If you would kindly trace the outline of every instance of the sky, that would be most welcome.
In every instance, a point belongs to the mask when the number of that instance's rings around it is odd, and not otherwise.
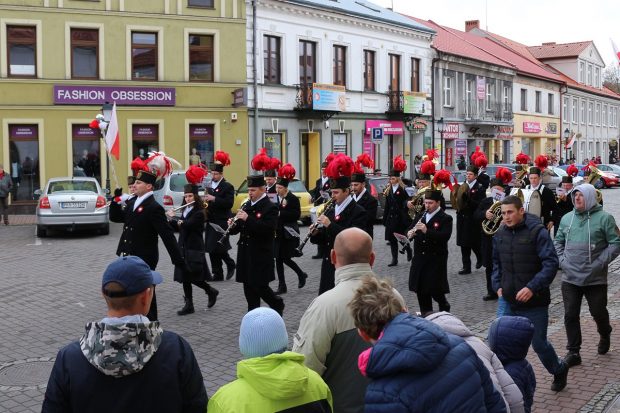
[[[393,7],[396,12],[410,15],[460,30],[464,30],[464,21],[469,20],[480,20],[480,27],[529,46],[540,45],[544,42],[564,43],[593,40],[606,65],[618,64],[611,45],[610,38],[620,47],[620,0],[589,0],[585,1],[565,0],[418,0],[369,0],[374,3],[384,7]]]

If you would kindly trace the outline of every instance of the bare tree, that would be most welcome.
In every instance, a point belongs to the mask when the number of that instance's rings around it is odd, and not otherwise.
[[[603,73],[603,85],[616,93],[620,94],[620,65],[611,65],[606,68]]]

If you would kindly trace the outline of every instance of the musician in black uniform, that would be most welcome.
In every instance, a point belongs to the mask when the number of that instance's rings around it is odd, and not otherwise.
[[[439,304],[439,311],[450,311],[450,305],[445,296],[450,291],[447,277],[448,243],[452,233],[452,217],[444,212],[440,207],[441,191],[437,190],[427,190],[424,195],[425,213],[419,215],[409,228],[407,235],[414,243],[414,254],[410,269],[409,280],[409,290],[415,292],[417,296],[421,312],[423,316],[433,311],[433,300]]]
[[[236,214],[236,221],[229,234],[240,234],[238,244],[236,281],[243,283],[244,293],[248,306],[248,311],[260,307],[261,298],[273,309],[282,315],[284,307],[284,301],[270,288],[269,283],[275,279],[274,268],[274,239],[278,217],[278,207],[266,196],[265,181],[263,175],[253,175],[247,177],[249,199]],[[233,223],[232,217],[228,222],[229,227]]]
[[[481,268],[482,264],[480,249],[480,222],[475,219],[473,215],[481,201],[486,197],[485,192],[482,186],[477,180],[478,168],[470,164],[467,169],[466,181],[461,185],[468,185],[468,190],[464,193],[462,201],[463,206],[457,213],[457,246],[460,246],[461,250],[463,268],[457,273],[461,275],[471,274],[471,252],[474,252],[476,259],[476,269]]]
[[[536,167],[531,167],[529,170],[529,179],[530,183],[525,189],[537,189],[541,195],[541,208],[543,223],[549,232],[554,225],[554,220],[553,215],[557,205],[553,191],[542,183],[542,172],[540,168]]]
[[[350,190],[351,178],[347,176],[340,176],[331,180],[330,184],[333,202],[332,207],[327,209],[322,215],[317,218],[317,223],[321,227],[314,230],[310,239],[312,243],[322,245],[323,250],[328,252],[332,250],[336,236],[342,231],[347,228],[356,227],[362,230],[366,230],[367,220],[366,211],[354,201],[350,195]],[[331,289],[335,286],[335,268],[328,254],[323,257],[321,268],[321,276],[319,290],[319,295]]]
[[[326,202],[330,197],[330,179],[326,174],[327,162],[323,162],[321,165],[321,177],[316,180],[315,186],[310,192],[314,206],[320,205]],[[317,253],[311,258],[316,259],[323,259],[324,256],[329,256],[329,251],[322,251],[323,246],[319,243],[317,246]]]
[[[385,238],[390,244],[392,260],[388,266],[396,266],[398,263],[398,242],[394,235],[394,232],[404,235],[410,224],[411,220],[408,214],[407,203],[409,198],[404,186],[400,178],[401,171],[393,168],[389,173],[389,183],[385,191],[385,206],[383,218],[383,224],[385,227]],[[407,248],[408,260],[411,260],[412,254],[411,249]]]
[[[205,251],[209,253],[213,275],[213,281],[222,281],[224,278],[222,260],[226,263],[227,269],[226,280],[230,279],[234,275],[235,267],[235,262],[229,255],[228,250],[232,249],[228,238],[222,244],[217,242],[221,239],[222,234],[211,227],[210,223],[215,224],[226,230],[227,226],[227,220],[232,216],[231,211],[234,201],[235,191],[233,186],[223,176],[224,165],[220,163],[215,163],[211,165],[212,182],[210,186],[206,188],[206,194],[204,198],[207,203],[208,215],[208,219],[205,231]]]
[[[269,194],[275,194],[277,193],[276,186],[276,170],[270,169],[272,170],[266,170],[264,174],[266,185],[266,193]]]
[[[364,229],[372,238],[374,231],[374,223],[376,219],[378,206],[378,202],[376,198],[372,196],[366,187],[366,180],[365,173],[361,172],[352,173],[351,182],[352,196],[354,201],[366,211],[366,226]]]
[[[555,209],[553,212],[553,221],[559,225],[554,225],[554,237],[557,233],[561,219],[564,215],[573,210],[574,206],[572,200],[571,193],[573,189],[573,176],[562,176],[561,187],[564,192],[562,195],[558,195],[556,203],[557,204]]]
[[[479,156],[474,160],[474,165],[479,169],[478,173],[477,180],[481,185],[485,192],[489,188],[490,182],[490,176],[486,172],[486,166],[488,165],[488,161],[485,155],[483,154]]]
[[[116,252],[118,256],[134,255],[140,257],[152,270],[156,269],[159,258],[158,241],[158,236],[162,239],[173,264],[184,268],[185,263],[178,246],[173,231],[168,224],[163,207],[154,200],[153,189],[157,176],[147,171],[139,171],[135,179],[134,186],[135,196],[127,201],[124,210],[118,202],[110,203],[110,221],[124,223],[123,231]],[[158,319],[155,292],[153,290],[153,299],[147,317],[153,322]]]

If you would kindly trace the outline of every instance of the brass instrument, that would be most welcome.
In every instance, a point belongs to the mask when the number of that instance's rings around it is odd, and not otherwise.
[[[426,191],[431,189],[430,186],[426,186],[417,190],[416,194],[410,200],[413,204],[413,208],[409,209],[408,213],[411,219],[415,219],[415,217],[424,212],[425,208],[424,203],[424,196]]]
[[[465,198],[469,189],[469,185],[465,182],[454,185],[450,195],[451,204],[456,211],[459,212],[465,207]]]
[[[588,183],[594,186],[595,183],[601,178],[603,174],[601,170],[591,165],[589,165],[590,172],[588,176],[585,178],[584,182]],[[602,196],[602,192],[598,189],[595,188],[596,193],[596,197],[597,203],[601,204],[602,200],[603,200]]]
[[[300,255],[304,247],[310,238],[313,231],[322,227],[322,225],[318,220],[318,218],[322,216],[335,207],[335,203],[334,198],[330,198],[327,202],[323,204],[324,208],[321,214],[317,217],[317,222],[314,223],[309,227],[307,235],[304,239],[296,249],[296,250]]]
[[[528,166],[524,164],[523,163],[521,171],[517,172],[515,176],[515,187],[525,187],[524,177],[528,174],[529,170],[529,166]]]
[[[491,236],[495,234],[498,230],[502,222],[501,207],[501,201],[495,201],[489,209],[493,215],[493,219],[487,219],[485,218],[482,222],[482,229],[484,233]]]
[[[218,244],[223,245],[228,237],[229,237],[230,231],[235,228],[236,224],[237,224],[238,218],[235,216],[232,220],[232,221],[227,228],[220,239],[218,240]],[[246,211],[247,205],[248,207],[251,203],[249,198],[241,205],[240,210]]]

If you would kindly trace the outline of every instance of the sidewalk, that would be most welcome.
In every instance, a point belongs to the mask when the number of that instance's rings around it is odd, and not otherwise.
[[[36,224],[36,215],[13,215],[9,214],[9,225],[32,225]],[[1,222],[0,223],[0,227],[1,226],[5,225]]]

